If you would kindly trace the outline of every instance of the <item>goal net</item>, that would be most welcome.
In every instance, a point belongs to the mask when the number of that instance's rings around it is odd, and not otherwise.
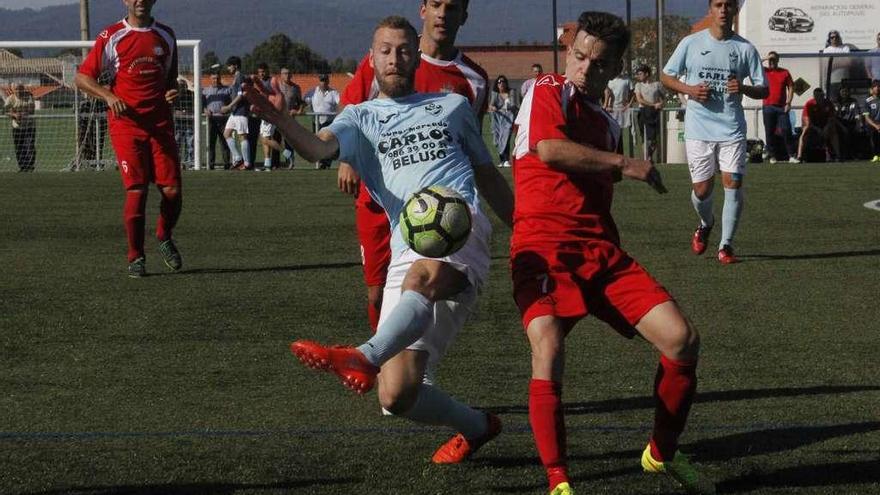
[[[0,41],[0,158],[0,172],[12,172],[27,169],[38,171],[98,171],[115,167],[116,161],[107,130],[107,109],[105,103],[78,90],[74,84],[74,77],[83,58],[94,42],[88,41]],[[202,81],[194,75],[199,73],[199,40],[178,40],[179,76],[181,95],[175,106],[175,134],[179,147],[181,164],[186,168],[200,169],[205,160],[200,152],[203,132],[200,116]],[[9,102],[13,93],[21,96],[14,99],[25,102],[16,109]]]

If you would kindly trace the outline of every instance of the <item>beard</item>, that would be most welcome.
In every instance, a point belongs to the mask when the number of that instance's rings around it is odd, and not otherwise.
[[[380,91],[389,97],[394,98],[407,95],[413,92],[413,81],[412,77],[408,77],[401,75],[386,75],[385,77],[377,79]]]

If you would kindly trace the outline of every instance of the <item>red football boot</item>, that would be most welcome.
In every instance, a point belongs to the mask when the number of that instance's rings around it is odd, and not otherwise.
[[[732,247],[729,245],[724,245],[718,252],[718,259],[720,263],[725,265],[737,263],[739,260],[734,254]]]
[[[703,226],[701,223],[696,229],[693,235],[691,246],[693,254],[700,255],[704,253],[707,247],[707,241],[713,226]]]
[[[482,437],[469,441],[463,435],[459,433],[440,447],[432,456],[432,462],[438,464],[455,464],[464,461],[485,444],[496,437],[501,432],[502,428],[500,418],[490,413],[486,413],[487,422],[488,424],[486,433]]]
[[[291,352],[305,365],[314,369],[332,372],[337,375],[345,386],[359,394],[367,393],[374,387],[380,368],[372,365],[357,348],[346,346],[324,346],[316,342],[303,340],[291,343]]]

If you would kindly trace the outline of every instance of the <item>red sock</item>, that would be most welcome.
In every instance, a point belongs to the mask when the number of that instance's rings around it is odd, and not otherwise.
[[[562,387],[561,383],[546,380],[532,379],[529,388],[529,419],[535,441],[542,463],[546,469],[549,483],[551,489],[560,483],[567,482],[566,435],[564,420],[564,414],[561,396]]]
[[[128,261],[131,262],[140,257],[144,256],[145,205],[147,195],[145,190],[141,189],[128,189],[126,193],[124,205],[123,218],[128,244]]]
[[[377,330],[379,322],[380,316],[380,309],[375,306],[375,305],[368,303],[367,308],[369,323],[373,333],[375,334]]]
[[[655,380],[655,400],[656,404],[654,428],[650,443],[652,456],[659,461],[671,460],[678,447],[678,439],[684,429],[692,402],[695,395],[697,384],[696,369],[697,361],[676,361],[662,355]]]
[[[182,195],[178,186],[175,191],[171,192],[160,188],[161,195],[160,210],[159,218],[157,222],[156,235],[159,241],[165,241],[172,238],[172,231],[177,222],[180,215],[182,203]]]

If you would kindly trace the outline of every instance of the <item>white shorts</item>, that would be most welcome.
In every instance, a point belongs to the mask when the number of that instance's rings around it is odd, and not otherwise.
[[[720,168],[721,172],[744,175],[746,170],[747,152],[747,144],[745,139],[725,142],[717,142],[686,139],[686,152],[692,182],[697,183],[706,181],[713,178],[716,170]]]
[[[618,123],[621,128],[631,127],[631,112],[629,108],[617,107],[612,108],[611,114]]]
[[[273,137],[276,127],[276,126],[266,121],[261,121],[260,130],[260,136],[271,139]]]
[[[432,324],[425,331],[421,338],[406,349],[429,352],[428,368],[432,369],[445,353],[470,315],[476,308],[477,297],[488,274],[490,262],[489,247],[489,240],[491,233],[491,224],[483,214],[474,214],[474,226],[466,244],[458,251],[447,257],[438,259],[448,263],[466,275],[471,284],[469,288],[458,294],[451,300],[440,301],[434,304],[434,318]],[[410,249],[391,260],[384,290],[379,325],[381,326],[398,303],[401,295],[401,287],[406,274],[415,261],[426,258]]]
[[[239,135],[244,136],[248,135],[248,118],[245,116],[239,116],[233,115],[229,117],[225,126],[225,130],[232,130]]]

